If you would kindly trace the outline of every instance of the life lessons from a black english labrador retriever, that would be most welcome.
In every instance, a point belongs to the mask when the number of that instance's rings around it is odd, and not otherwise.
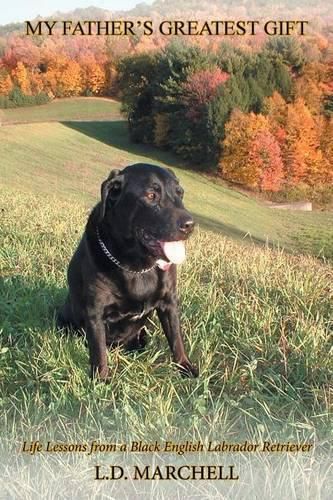
[[[121,346],[129,350],[144,348],[146,341],[145,325],[150,315],[156,310],[175,362],[183,375],[198,377],[198,369],[189,359],[185,350],[181,329],[176,285],[177,279],[177,265],[185,260],[185,242],[195,228],[193,218],[183,206],[183,189],[171,170],[148,164],[135,164],[120,170],[113,170],[101,186],[101,200],[91,212],[82,238],[69,264],[68,271],[69,292],[65,303],[58,312],[58,327],[70,330],[84,330],[87,338],[92,376],[104,380],[108,379],[107,347]]]

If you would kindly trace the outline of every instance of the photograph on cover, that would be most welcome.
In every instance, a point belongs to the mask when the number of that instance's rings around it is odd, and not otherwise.
[[[170,0],[132,1],[108,0],[13,1],[0,14],[0,400],[1,419],[0,499],[122,499],[329,499],[333,490],[332,451],[333,215],[333,13],[325,0],[283,0],[277,4],[264,0]]]

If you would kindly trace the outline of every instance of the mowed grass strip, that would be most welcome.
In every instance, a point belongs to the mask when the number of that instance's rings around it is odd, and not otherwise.
[[[126,122],[119,120],[105,122],[83,122],[39,123],[0,127],[0,148],[2,183],[6,186],[30,192],[47,194],[52,193],[60,200],[70,199],[76,202],[84,202],[88,208],[94,203],[99,192],[101,182],[112,168],[121,167],[137,162],[146,162],[172,167],[186,189],[186,204],[202,227],[209,229],[237,240],[254,242],[260,245],[271,244],[279,245],[289,251],[301,252],[314,255],[324,259],[333,259],[333,214],[328,212],[300,213],[285,211],[272,210],[246,195],[227,188],[217,182],[213,182],[196,172],[184,169],[182,164],[171,155],[148,146],[133,144],[129,142]]]
[[[179,269],[179,286],[182,322],[186,345],[191,357],[200,367],[200,377],[194,380],[182,379],[172,363],[166,340],[155,317],[151,321],[149,346],[144,352],[129,355],[118,349],[109,353],[111,385],[92,383],[88,375],[88,353],[83,339],[62,337],[54,325],[54,312],[66,295],[66,267],[85,225],[87,210],[83,203],[73,203],[51,196],[9,190],[1,194],[1,280],[0,406],[2,427],[7,429],[12,444],[23,436],[25,440],[44,434],[49,438],[72,442],[85,436],[102,438],[112,433],[114,439],[166,437],[177,434],[181,440],[212,437],[218,434],[239,440],[242,435],[274,438],[280,434],[301,438],[328,437],[330,430],[333,307],[332,268],[310,257],[292,256],[266,247],[248,246],[199,228],[187,245],[188,259]]]
[[[69,98],[67,99],[56,99],[44,105],[6,109],[0,109],[0,123],[4,124],[57,121],[69,120],[100,119],[120,118],[120,103],[110,99],[104,98]]]

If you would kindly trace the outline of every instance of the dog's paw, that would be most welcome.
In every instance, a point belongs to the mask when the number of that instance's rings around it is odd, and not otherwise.
[[[187,358],[186,360],[181,362],[177,364],[181,375],[184,377],[197,378],[199,375],[199,370],[197,366],[192,364]]]
[[[91,379],[97,382],[108,383],[110,382],[109,370],[107,366],[103,367],[91,367]]]

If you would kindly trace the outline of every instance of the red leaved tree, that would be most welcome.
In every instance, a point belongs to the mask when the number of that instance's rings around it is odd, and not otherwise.
[[[183,95],[182,102],[188,109],[186,114],[189,119],[197,120],[200,119],[202,107],[209,102],[215,97],[220,86],[224,84],[229,79],[229,74],[216,67],[217,68],[211,69],[201,70],[189,76],[182,87]]]
[[[9,37],[5,51],[3,56],[1,59],[2,64],[10,71],[14,70],[17,67],[18,63],[23,63],[26,68],[33,69],[37,67],[39,63],[40,59],[40,49],[29,37],[13,35]]]

